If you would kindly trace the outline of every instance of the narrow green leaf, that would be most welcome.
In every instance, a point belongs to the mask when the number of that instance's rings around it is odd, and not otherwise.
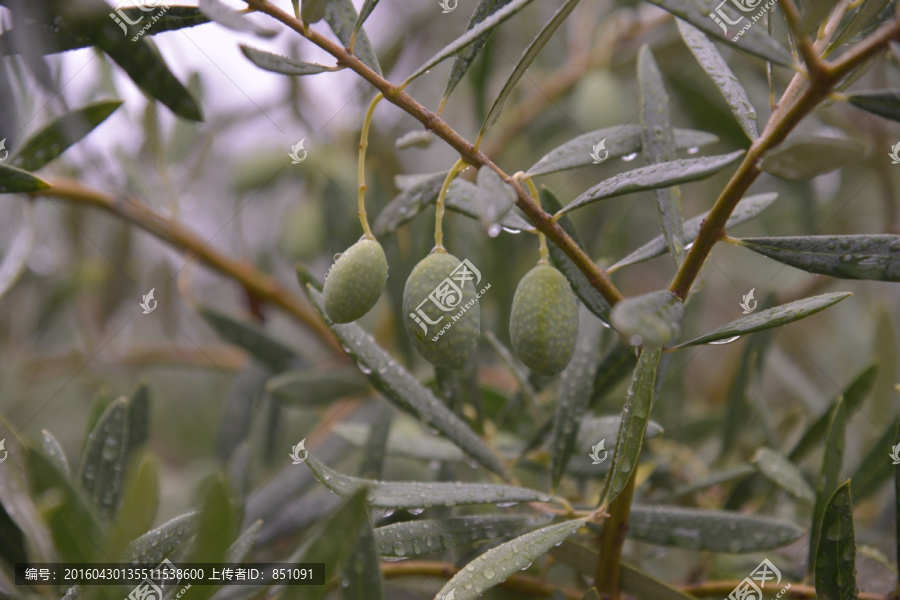
[[[404,134],[395,141],[395,146],[397,149],[420,148],[427,148],[433,143],[435,136],[433,132],[421,130],[413,130]]]
[[[754,140],[758,137],[757,120],[757,114],[750,101],[746,92],[712,41],[708,39],[704,33],[687,22],[680,19],[675,19],[681,37],[704,71],[713,82],[722,94],[732,113],[749,139]]]
[[[248,60],[261,69],[272,72],[293,76],[298,76],[316,74],[331,70],[327,66],[300,61],[280,55],[264,51],[248,46],[241,44],[240,47],[241,51]]]
[[[324,18],[345,48],[349,45],[358,16],[351,0],[328,0]],[[380,76],[383,76],[377,57],[364,30],[360,30],[356,37],[354,49],[354,53],[359,59]]]
[[[872,390],[876,382],[879,370],[878,364],[872,364],[867,367],[857,374],[851,382],[820,417],[813,422],[788,454],[788,458],[793,462],[798,462],[817,446],[828,430],[833,411],[838,403],[842,398],[847,410],[847,418],[852,417]]]
[[[230,565],[242,563],[252,550],[259,536],[263,521],[259,519],[254,522],[242,532],[227,551],[225,562]]]
[[[778,195],[774,192],[745,197],[738,204],[726,223],[726,228],[731,228],[754,218],[774,202]],[[612,272],[620,268],[648,260],[666,253],[668,249],[664,237],[660,235],[631,253],[611,266],[607,271]],[[684,234],[686,239],[694,239],[698,234],[703,222],[708,217],[708,211],[684,222]]]
[[[193,544],[186,556],[185,562],[206,563],[223,563],[231,546],[236,539],[241,521],[240,510],[235,507],[230,496],[230,486],[223,475],[217,474],[209,478],[205,483],[199,515],[197,530]],[[191,598],[203,600],[210,597],[217,588],[217,585],[199,585],[191,587]]]
[[[733,468],[718,472],[702,478],[678,488],[672,493],[671,498],[676,499],[724,483],[742,479],[757,472],[755,468],[747,463]]]
[[[772,338],[772,332],[766,331],[749,339],[742,352],[737,368],[728,385],[726,412],[722,424],[722,441],[719,454],[720,458],[725,458],[740,438],[748,430],[747,424],[757,422],[756,405],[751,396],[755,376],[757,381],[761,381],[765,353],[768,348]]]
[[[11,193],[27,193],[38,192],[52,187],[49,183],[23,170],[7,165],[0,164],[0,194]]]
[[[677,337],[680,331],[680,323],[684,313],[684,304],[676,295],[667,290],[663,290],[625,299],[616,304],[611,313],[611,325],[628,339],[633,346],[641,346],[660,347]]]
[[[114,112],[122,104],[123,100],[102,100],[92,103],[54,119],[31,137],[19,148],[13,161],[16,166],[27,171],[36,171],[59,156],[68,148],[84,138]]]
[[[752,463],[760,473],[796,498],[812,504],[815,500],[815,495],[812,489],[806,481],[799,469],[782,454],[770,448],[760,447],[753,456]]]
[[[726,27],[723,20],[721,25],[710,17],[723,4],[717,0],[648,0],[678,17],[686,21],[710,35],[740,50],[754,55],[782,66],[791,66],[793,62],[791,57],[781,45],[766,33],[765,27],[749,27],[742,35],[738,34],[749,22],[749,17],[758,13],[739,13],[734,10],[727,10],[728,20],[732,23]],[[736,16],[739,22],[735,24]]]
[[[124,485],[121,507],[107,534],[105,548],[110,555],[118,557],[127,547],[130,542],[150,529],[156,516],[159,500],[159,476],[157,462],[151,458],[145,458],[129,473]]]
[[[44,452],[56,465],[60,472],[64,474],[68,477],[71,477],[71,468],[67,457],[63,449],[57,439],[47,429],[42,429],[42,447]]]
[[[361,487],[368,488],[368,502],[374,508],[397,509],[414,509],[498,503],[543,502],[549,501],[550,497],[541,492],[516,486],[475,483],[445,482],[403,482],[366,480],[342,474],[327,467],[310,454],[305,462],[318,480],[329,489],[341,497],[348,498]]]
[[[261,37],[270,38],[276,36],[279,31],[261,26],[246,17],[218,0],[199,0],[199,10],[207,17],[211,20],[224,27],[233,31],[244,33],[252,33]],[[324,4],[325,0],[318,0]]]
[[[26,269],[28,260],[33,250],[36,234],[36,224],[34,216],[33,204],[29,203],[24,206],[23,215],[24,219],[7,248],[0,263],[0,299],[14,286]]]
[[[860,3],[857,9],[825,51],[825,55],[830,54],[832,50],[842,45],[857,35],[869,24],[879,16],[891,2],[891,0],[866,0]]]
[[[355,536],[356,544],[343,572],[343,579],[341,585],[341,600],[383,600],[385,596],[384,583],[381,571],[381,564],[376,546],[376,542],[370,521],[366,518],[361,524]]]
[[[513,0],[494,12],[472,28],[468,29],[464,34],[442,49],[415,71],[406,81],[410,81],[416,78],[447,58],[460,52],[497,26],[505,21],[529,4],[532,0]]]
[[[85,494],[94,504],[100,516],[105,520],[112,518],[118,508],[120,497],[123,487],[129,451],[128,404],[125,397],[119,397],[107,408],[89,435],[81,459],[78,474],[76,478]]]
[[[708,344],[720,340],[732,338],[763,330],[780,327],[787,324],[810,316],[843,300],[852,295],[849,291],[823,294],[799,300],[751,314],[728,323],[714,330],[683,343],[679,344],[674,348],[680,348],[703,344]]]
[[[898,572],[900,572],[900,469],[894,468],[894,491],[895,513],[895,532],[896,548],[897,552],[896,557],[898,568]],[[897,449],[900,447],[900,418],[898,418],[894,430],[894,445],[892,447],[892,455],[900,456],[900,450]]]
[[[390,232],[411,219],[426,206],[436,201],[447,172],[412,176],[396,183],[402,189],[401,193],[391,200],[380,212],[373,225],[373,230],[377,236]],[[401,187],[400,182],[407,185]]]
[[[487,229],[493,226],[499,227],[499,221],[513,206],[517,198],[515,190],[501,179],[493,169],[485,167],[478,170],[476,178],[476,186],[475,205],[478,211],[478,216],[483,226]]]
[[[763,170],[784,179],[796,181],[808,180],[819,175],[834,171],[858,162],[868,154],[868,145],[855,139],[817,135],[798,135],[766,154],[759,165]]]
[[[132,542],[122,557],[122,562],[132,562],[144,564],[157,564],[169,556],[196,533],[199,521],[199,514],[195,512],[190,512],[171,519],[162,525],[144,534]]]
[[[823,534],[816,549],[815,576],[815,588],[817,597],[823,600],[855,600],[859,597],[856,581],[856,549],[850,488],[850,483],[848,479],[832,493],[824,510],[822,530]]]
[[[804,534],[803,529],[791,522],[773,518],[728,511],[692,509],[675,506],[650,506],[634,505],[631,511],[627,535],[634,539],[658,545],[679,547],[694,550],[733,553],[746,553],[783,547],[799,539]]]
[[[301,0],[301,18],[305,25],[309,25],[321,21],[324,17],[328,1],[329,0]]]
[[[150,411],[149,398],[149,389],[146,382],[142,381],[127,400],[128,436],[128,445],[127,450],[130,454],[135,452],[147,441],[149,430]]]
[[[356,36],[369,16],[378,4],[379,0],[365,0],[359,12],[358,18],[353,27],[352,36]]]
[[[662,188],[705,178],[721,170],[738,160],[743,154],[742,150],[723,155],[688,159],[681,159],[642,167],[616,175],[589,189],[563,208],[561,212],[565,213],[594,202],[630,193],[653,189]]]
[[[597,416],[588,414],[583,417],[579,425],[579,431],[577,441],[579,447],[589,448],[593,444],[602,439],[608,439],[612,445],[617,439],[618,432],[621,426],[621,415]],[[657,437],[663,433],[664,428],[658,423],[650,419],[647,424],[644,436],[645,441]]]
[[[808,572],[813,577],[817,572],[816,568],[817,550],[823,530],[823,518],[828,504],[834,492],[838,487],[843,466],[846,430],[847,414],[846,405],[844,399],[839,399],[831,412],[828,432],[825,441],[824,455],[821,470],[816,483],[815,493],[816,495],[810,536]]]
[[[478,197],[480,188],[468,181],[457,179],[451,185],[445,199],[445,208],[483,222],[482,218],[493,218],[497,215],[496,221],[487,226],[489,236],[499,235],[501,230],[517,232],[524,231],[535,231],[534,226],[515,212],[511,207],[505,212],[497,216],[498,210],[506,202],[505,197],[492,198],[490,205],[495,208],[487,208],[481,205]],[[486,170],[482,168],[479,172]]]
[[[552,548],[563,541],[587,522],[587,517],[548,526],[517,538],[493,548],[479,556],[454,575],[435,596],[435,600],[453,598],[453,600],[473,600],[479,597],[487,590],[501,583],[545,554]]]
[[[458,84],[481,51],[492,33],[492,29],[475,39],[473,43],[459,54],[451,69],[451,73],[442,96],[442,100],[447,99]],[[508,4],[510,0],[480,0],[467,23],[466,31],[470,30],[498,10]]]
[[[880,90],[856,92],[849,94],[847,98],[850,103],[859,108],[887,119],[895,121],[900,121],[900,91],[889,89],[884,90]]]
[[[407,430],[392,429],[388,436],[385,450],[387,455],[420,460],[436,461],[462,462],[465,458],[464,453],[455,445],[445,440],[423,432],[412,433]],[[365,441],[371,432],[371,427],[363,423],[349,423],[343,422],[334,426],[333,431],[345,441],[357,448],[363,449]]]
[[[675,147],[669,108],[669,97],[664,85],[661,73],[648,46],[644,43],[639,50],[637,63],[642,147],[642,153],[648,165],[664,163],[675,159]],[[684,236],[680,189],[676,186],[653,191],[661,228],[670,254],[678,266],[682,262],[686,240]]]
[[[382,556],[400,558],[409,558],[437,553],[482,541],[490,541],[516,534],[534,527],[530,519],[511,515],[472,515],[442,519],[411,521],[396,523],[375,529],[375,537],[379,552]]]
[[[367,435],[363,440],[361,464],[358,471],[360,476],[367,479],[381,479],[386,453],[386,446],[392,427],[394,412],[390,406],[380,405],[378,410],[372,419],[372,425],[368,428]]]
[[[877,491],[880,486],[891,478],[892,474],[896,469],[892,461],[883,460],[886,448],[894,449],[897,428],[900,424],[900,416],[893,421],[871,447],[868,453],[859,461],[858,465],[851,478],[854,483],[855,491],[853,495],[853,502],[857,503]]]
[[[356,368],[342,368],[331,371],[322,371],[321,369],[297,370],[286,371],[268,380],[265,386],[267,392],[282,403],[289,406],[317,407],[327,405],[340,398],[362,394],[367,390],[368,382]]]
[[[655,389],[656,371],[661,355],[661,348],[648,348],[643,350],[636,366],[623,408],[621,425],[603,491],[600,497],[600,505],[609,505],[621,492],[637,467],[643,443],[645,431],[652,405]]]
[[[582,313],[580,320],[579,336],[575,352],[570,362],[561,374],[555,413],[552,443],[552,462],[551,467],[553,487],[558,487],[570,459],[575,450],[581,428],[589,403],[600,355],[601,326],[598,320]],[[600,437],[592,443],[600,442]]]
[[[738,243],[758,253],[788,265],[808,272],[848,279],[861,279],[900,282],[900,235],[875,234],[869,235],[806,236],[749,238],[743,238]]]
[[[321,293],[307,286],[308,292],[313,304],[351,356],[368,376],[371,382],[392,402],[402,410],[414,416],[426,426],[433,427],[478,462],[490,470],[508,479],[505,467],[496,455],[468,425],[449,409],[382,348],[376,342],[372,336],[357,324],[333,324],[326,317]]]
[[[552,262],[566,277],[575,293],[585,306],[589,310],[605,323],[609,323],[611,307],[608,302],[590,283],[585,275],[564,252],[554,243],[549,243],[548,248]],[[561,203],[549,188],[542,186],[539,193],[541,206],[552,215],[561,211]],[[579,247],[584,248],[571,221],[568,217],[563,216],[556,222],[575,242]]]
[[[542,175],[591,165],[595,162],[591,155],[595,146],[602,141],[609,158],[621,157],[642,151],[641,126],[634,124],[625,124],[599,129],[576,137],[554,149],[543,157],[527,171],[529,176]],[[680,150],[697,148],[718,142],[719,138],[712,134],[700,131],[674,128],[673,132],[675,147]]]
[[[505,102],[515,86],[559,27],[566,19],[580,0],[566,0],[544,25],[538,34],[526,48],[518,60],[484,119],[479,135],[483,134],[492,126],[499,116]]]
[[[284,370],[297,359],[296,352],[271,336],[256,326],[238,321],[209,307],[200,306],[197,310],[211,328],[224,340],[241,347],[262,363],[277,372]]]

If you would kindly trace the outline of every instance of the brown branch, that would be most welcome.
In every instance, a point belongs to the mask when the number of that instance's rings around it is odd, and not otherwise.
[[[432,131],[456,150],[464,161],[478,168],[485,167],[492,169],[517,192],[517,205],[540,232],[544,234],[563,250],[588,279],[591,284],[612,306],[624,297],[609,278],[605,270],[596,265],[590,258],[565,232],[530,196],[520,183],[502,170],[487,156],[453,129],[435,113],[427,109],[399,87],[390,83],[337,43],[312,29],[307,29],[303,22],[265,0],[247,0],[248,4],[257,11],[268,15],[284,24],[336,58],[339,64],[353,70],[380,91],[387,100],[399,107],[422,123],[426,130]]]

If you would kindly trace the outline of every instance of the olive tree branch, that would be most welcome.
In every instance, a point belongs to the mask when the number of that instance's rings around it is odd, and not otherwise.
[[[258,12],[266,14],[284,24],[336,58],[339,64],[354,71],[381,92],[385,98],[421,122],[425,129],[432,131],[458,152],[462,160],[478,168],[487,167],[494,171],[517,192],[517,205],[540,232],[556,243],[585,275],[593,286],[612,306],[624,297],[612,282],[605,270],[596,265],[590,258],[559,225],[553,221],[553,216],[544,211],[529,195],[519,182],[499,168],[491,159],[458,133],[436,114],[423,106],[408,94],[379,75],[341,45],[312,29],[307,29],[304,23],[266,0],[246,0],[249,6]]]
[[[900,37],[900,17],[883,25],[868,37],[853,46],[836,60],[831,62],[822,62],[820,76],[807,81],[803,74],[795,74],[760,136],[751,145],[739,166],[726,185],[703,223],[696,239],[670,286],[670,290],[684,300],[713,247],[725,233],[725,225],[732,212],[747,190],[762,172],[758,163],[766,153],[779,145],[800,121],[822,101],[828,97],[836,85],[857,67],[882,50],[892,40]],[[827,42],[823,37],[812,46],[816,53],[820,53]]]

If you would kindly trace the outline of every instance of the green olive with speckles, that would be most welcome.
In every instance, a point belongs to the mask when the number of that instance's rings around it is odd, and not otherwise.
[[[341,254],[331,268],[326,278],[323,291],[325,310],[331,320],[337,323],[346,323],[354,321],[366,314],[376,304],[383,290],[388,274],[388,266],[383,249],[377,241],[370,239],[362,239]]]
[[[571,359],[576,345],[579,319],[576,299],[565,276],[554,267],[547,265],[538,265],[528,272],[519,283],[514,296],[510,319],[510,333],[512,344],[518,357],[530,369],[536,373],[547,376],[554,375],[564,369]]]
[[[446,253],[434,252],[417,264],[406,282],[403,294],[403,319],[407,332],[416,351],[435,366],[460,370],[475,351],[480,333],[480,310],[473,279],[467,279],[461,283],[458,277],[449,277],[462,263],[454,256]]]

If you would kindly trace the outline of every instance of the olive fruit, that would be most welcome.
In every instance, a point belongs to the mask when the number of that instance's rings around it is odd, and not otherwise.
[[[436,252],[429,255],[416,265],[406,282],[403,294],[404,324],[414,347],[421,356],[436,366],[460,370],[475,350],[480,333],[480,311],[471,271],[454,256],[443,252]]]
[[[323,291],[325,310],[331,320],[337,323],[346,323],[357,320],[364,315],[376,304],[383,290],[388,272],[388,266],[383,249],[377,241],[370,239],[362,239],[353,245],[338,257],[326,277]]]
[[[552,266],[538,265],[529,271],[520,282],[514,295],[510,319],[510,335],[512,344],[518,357],[530,369],[536,373],[548,376],[558,373],[568,364],[575,350],[578,330],[578,311],[576,299],[565,276]]]

